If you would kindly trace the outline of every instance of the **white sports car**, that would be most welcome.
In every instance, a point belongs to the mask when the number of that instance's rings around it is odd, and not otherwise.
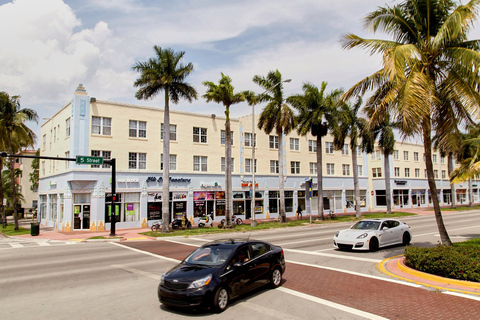
[[[339,231],[333,238],[334,247],[341,249],[367,250],[374,251],[381,247],[398,244],[408,245],[412,238],[410,227],[406,224],[398,220],[392,219],[366,219],[357,222],[349,229]]]

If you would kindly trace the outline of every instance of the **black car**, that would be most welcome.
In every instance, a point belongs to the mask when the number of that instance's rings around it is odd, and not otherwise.
[[[285,262],[283,248],[261,241],[238,239],[227,239],[219,240],[203,245],[193,252],[179,264],[163,274],[158,289],[158,295],[160,302],[168,306],[181,307],[213,307],[215,311],[220,312],[226,309],[229,300],[268,283],[275,289],[281,284],[282,276],[285,271]]]

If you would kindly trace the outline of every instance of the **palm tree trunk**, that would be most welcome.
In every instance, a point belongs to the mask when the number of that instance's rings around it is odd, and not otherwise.
[[[469,189],[469,207],[473,207],[473,191],[472,180],[470,177],[468,181]]]
[[[165,89],[165,98],[164,121],[163,148],[163,168],[162,195],[162,233],[167,233],[170,231],[169,226],[170,211],[169,208],[169,164],[170,147],[169,149],[170,139],[170,130],[169,107],[169,93],[168,89]]]
[[[448,155],[448,173],[450,178],[451,174],[451,173],[454,169],[454,161],[453,154],[451,151]],[[456,208],[456,196],[455,187],[454,183],[450,183],[451,189],[451,208]]]
[[[18,218],[17,213],[17,202],[16,187],[16,183],[14,169],[14,162],[15,162],[14,158],[10,157],[9,160],[10,173],[12,186],[13,207],[14,225],[14,230],[18,230],[19,228]],[[11,132],[7,130],[7,138],[8,146],[10,154],[14,154],[14,152],[11,141]]]
[[[3,204],[3,198],[4,200],[3,193],[3,182],[2,184],[0,180],[0,210],[2,210],[1,212],[4,223],[6,223],[6,215]],[[3,157],[0,157],[0,179],[1,179],[3,171]]]
[[[286,221],[285,203],[284,180],[283,149],[283,130],[279,130],[281,131],[277,131],[278,137],[278,141],[279,145],[278,148],[279,170],[279,181],[280,203],[280,209],[279,207],[280,221],[281,223],[285,223]]]
[[[361,218],[360,197],[359,183],[358,172],[358,163],[357,156],[355,150],[356,144],[351,144],[353,145],[351,149],[352,157],[352,165],[354,184],[355,207],[356,212],[356,216],[357,218]]]
[[[318,217],[322,220],[324,220],[324,214],[323,191],[323,166],[322,141],[322,137],[319,133],[317,136],[316,142],[317,152],[317,179],[318,197],[317,201],[318,205]]]
[[[428,117],[423,124],[423,130],[424,146],[427,176],[429,186],[434,207],[435,216],[442,244],[446,245],[451,246],[452,244],[444,224],[439,203],[436,185],[435,182],[433,168],[432,157],[431,152],[432,148],[431,133],[431,127],[430,120]]]
[[[226,214],[225,212],[226,228],[232,228],[232,210],[231,206],[232,192],[232,182],[231,169],[232,165],[231,160],[231,134],[229,112],[229,107],[227,107],[225,112],[226,116],[225,127],[225,165],[226,163],[225,170],[225,188],[226,190],[225,201]],[[254,170],[254,164],[252,164],[252,170]],[[254,161],[252,158],[252,162]]]
[[[384,161],[385,181],[386,198],[387,210],[387,214],[391,214],[392,213],[392,209],[391,188],[391,178],[389,160],[389,152],[384,151]]]

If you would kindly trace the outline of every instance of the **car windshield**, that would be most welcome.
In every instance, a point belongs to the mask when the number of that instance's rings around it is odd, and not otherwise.
[[[376,230],[379,228],[380,224],[380,222],[378,221],[360,221],[351,227],[351,229],[368,230]]]
[[[185,263],[193,265],[221,266],[228,258],[232,252],[232,248],[221,247],[215,246],[210,246],[208,247],[201,247],[196,250],[185,259]]]

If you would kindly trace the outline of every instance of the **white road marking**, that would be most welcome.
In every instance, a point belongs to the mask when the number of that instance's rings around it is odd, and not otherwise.
[[[51,246],[51,244],[47,242],[43,241],[44,242],[38,242],[38,245],[41,246]]]
[[[149,255],[158,259],[161,259],[169,261],[176,263],[180,262],[179,260],[166,257],[141,250],[134,248],[129,247],[115,242],[106,242],[114,245],[119,246],[136,252],[144,254]]]
[[[314,252],[302,250],[292,249],[284,249],[283,248],[284,252],[289,252],[305,254],[321,256],[336,258],[351,260],[367,262],[378,263],[382,261],[382,260],[366,258],[339,255],[335,254],[321,253],[316,251]]]
[[[479,225],[474,225],[472,226],[466,227],[454,229],[447,229],[448,234],[449,233],[453,231],[457,231],[462,230],[476,228],[478,229],[479,227]],[[434,235],[438,237],[439,235],[438,231],[433,232],[421,234],[413,234],[413,237],[418,237]]]
[[[129,272],[137,274],[151,278],[160,282],[161,276],[148,272],[133,268],[129,267],[125,265],[111,265],[111,267],[112,267],[125,270]]]
[[[470,299],[480,301],[480,296],[469,295],[457,292],[449,291],[444,291],[446,292],[442,292],[442,293],[446,294]]]
[[[278,290],[313,302],[349,313],[366,318],[366,319],[370,319],[374,320],[375,319],[381,320],[389,319],[377,315],[359,310],[326,300],[306,294],[283,287],[279,287],[275,290]]]
[[[11,242],[13,243],[9,243],[9,245],[13,248],[21,248],[25,247],[25,246],[19,243]]]

